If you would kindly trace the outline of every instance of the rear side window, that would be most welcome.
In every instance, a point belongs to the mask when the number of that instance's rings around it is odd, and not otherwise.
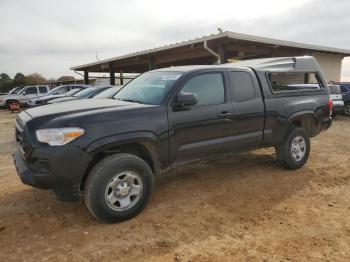
[[[47,93],[48,91],[46,87],[44,86],[39,86],[39,93]]]
[[[247,101],[253,99],[255,96],[255,92],[254,88],[253,81],[249,73],[245,72],[230,72],[230,80],[233,88],[233,92],[234,100],[240,102]]]
[[[316,73],[310,72],[307,73],[303,72],[275,72],[271,73],[268,73],[268,79],[274,92],[298,91],[309,90],[319,90],[324,88],[324,87],[319,77]]]
[[[197,97],[198,101],[197,106],[208,105],[223,104],[225,100],[225,92],[223,79],[221,73],[206,73],[208,74],[203,74],[195,76],[189,80],[183,87],[182,92],[194,93]]]
[[[31,88],[27,88],[24,92],[27,94],[37,94],[38,92],[37,91],[37,87],[29,87]]]

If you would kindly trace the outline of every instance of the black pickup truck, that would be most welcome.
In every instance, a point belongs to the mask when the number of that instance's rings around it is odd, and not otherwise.
[[[83,197],[88,208],[94,216],[102,221],[111,223],[131,218],[140,212],[147,204],[153,192],[155,177],[168,168],[187,162],[206,159],[233,152],[239,152],[265,147],[275,147],[277,160],[287,169],[296,169],[302,167],[308,159],[310,148],[310,138],[331,126],[332,102],[329,95],[329,91],[318,64],[313,57],[289,57],[251,60],[228,64],[188,66],[165,68],[144,73],[126,85],[112,100],[85,100],[45,106],[27,110],[19,114],[16,120],[16,130],[17,150],[14,154],[14,161],[19,175],[23,183],[42,189],[52,189],[61,200],[77,200]]]

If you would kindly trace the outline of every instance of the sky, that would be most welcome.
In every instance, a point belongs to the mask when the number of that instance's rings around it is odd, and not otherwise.
[[[175,1],[157,0],[128,0],[124,1],[108,0],[95,1],[91,0],[33,0],[29,1],[11,0],[0,0],[0,72],[7,72],[12,78],[17,71],[26,74],[37,72],[48,78],[56,78],[63,75],[79,76],[69,69],[73,66],[92,62],[133,52],[216,33],[218,26],[224,30],[298,42],[350,49],[350,0],[294,0],[290,1],[276,0],[223,0],[209,1],[179,0]],[[342,81],[350,81],[350,58],[343,59]]]

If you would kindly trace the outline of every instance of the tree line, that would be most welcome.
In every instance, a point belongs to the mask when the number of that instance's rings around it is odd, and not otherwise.
[[[41,75],[37,73],[29,74],[30,75],[25,75],[19,72],[15,75],[13,79],[7,74],[5,73],[1,73],[0,76],[0,92],[7,92],[13,88],[16,87],[20,86],[35,85],[44,84],[50,81],[71,81],[76,79],[72,76],[62,76],[57,79],[46,79]]]

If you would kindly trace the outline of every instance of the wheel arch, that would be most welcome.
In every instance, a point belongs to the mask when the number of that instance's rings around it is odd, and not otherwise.
[[[298,126],[304,128],[310,137],[312,137],[316,135],[318,129],[317,126],[317,120],[315,114],[312,110],[309,110],[305,111],[297,112],[288,118],[288,128],[292,127],[293,126]]]
[[[145,132],[139,132],[135,133],[131,133],[103,138],[94,142],[90,144],[86,150],[92,157],[85,171],[81,180],[80,189],[83,190],[85,183],[90,171],[93,166],[104,158],[109,155],[120,153],[129,153],[137,156],[144,160],[151,168],[155,175],[161,174],[160,173],[161,168],[160,165],[159,155],[156,148],[156,143],[157,139],[155,135],[151,133]]]
[[[8,106],[11,102],[15,102],[19,103],[21,102],[17,99],[9,98],[11,99],[7,99],[5,102],[5,105]]]

